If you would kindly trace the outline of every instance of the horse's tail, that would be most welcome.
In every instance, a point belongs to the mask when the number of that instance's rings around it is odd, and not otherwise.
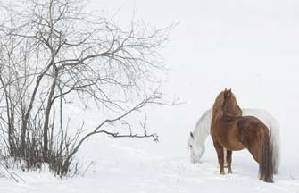
[[[280,139],[279,126],[277,122],[275,121],[271,121],[270,136],[270,141],[272,145],[273,149],[273,160],[272,160],[274,168],[274,173],[276,174],[278,173],[278,169],[280,161]]]
[[[273,157],[272,150],[272,145],[270,141],[270,135],[267,133],[262,133],[261,140],[261,151],[260,170],[260,179],[266,182],[273,182],[273,164],[272,159],[273,161],[272,155]]]

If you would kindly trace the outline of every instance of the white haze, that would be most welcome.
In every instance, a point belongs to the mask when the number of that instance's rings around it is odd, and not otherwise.
[[[160,135],[160,143],[155,144],[148,140],[142,141],[115,140],[98,137],[91,140],[80,154],[86,162],[95,161],[95,165],[85,178],[77,178],[61,182],[46,176],[38,183],[34,180],[37,174],[25,174],[29,179],[29,184],[23,185],[28,189],[23,189],[17,186],[15,192],[37,192],[46,186],[54,192],[104,192],[187,192],[299,192],[299,157],[298,153],[299,139],[299,127],[297,123],[299,115],[299,1],[291,0],[196,0],[177,1],[168,0],[90,0],[90,10],[101,10],[101,13],[116,20],[121,25],[129,24],[132,18],[160,27],[177,24],[170,34],[170,39],[162,51],[165,62],[170,70],[167,74],[163,88],[168,98],[174,99],[178,98],[185,104],[173,107],[150,108],[148,122],[151,129]],[[193,165],[189,162],[187,143],[189,131],[193,129],[195,123],[204,111],[211,107],[216,96],[224,87],[231,88],[236,95],[240,106],[245,107],[265,109],[276,117],[280,124],[281,142],[281,173],[275,177],[276,184],[266,184],[257,180],[258,167],[249,153],[245,151],[233,153],[233,175],[220,176],[218,172],[216,154],[209,138],[206,145],[207,149],[203,159],[203,164]],[[96,121],[96,116],[84,117],[90,121]]]

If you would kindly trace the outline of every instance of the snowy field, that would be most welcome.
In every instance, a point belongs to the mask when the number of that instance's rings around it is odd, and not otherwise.
[[[166,64],[170,69],[167,75],[164,90],[169,98],[179,98],[184,104],[179,106],[150,109],[148,120],[151,131],[159,133],[160,143],[155,143],[150,140],[117,140],[102,136],[93,137],[80,151],[81,169],[84,174],[68,179],[58,179],[46,172],[27,172],[16,171],[26,182],[15,183],[0,177],[0,192],[15,193],[78,193],[118,193],[122,192],[139,193],[175,193],[248,192],[299,193],[299,126],[297,121],[299,116],[299,2],[295,0],[232,0],[228,1],[218,0],[161,1],[157,0],[148,1],[144,0],[91,0],[91,7],[98,9],[104,9],[104,14],[111,15],[121,23],[128,22],[132,17],[141,18],[145,21],[158,26],[165,26],[171,23],[179,23],[170,36],[169,42],[162,52]],[[233,153],[232,174],[220,176],[215,151],[209,138],[206,143],[206,151],[201,164],[190,164],[187,142],[189,131],[193,129],[195,123],[204,111],[211,107],[216,96],[224,87],[229,87],[236,94],[240,107],[260,108],[269,111],[280,122],[281,144],[281,162],[279,174],[274,177],[275,184],[269,184],[258,180],[258,166],[246,150]],[[85,116],[90,121],[96,120],[96,116]]]

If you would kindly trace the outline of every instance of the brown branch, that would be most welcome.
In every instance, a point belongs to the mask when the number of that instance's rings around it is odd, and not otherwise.
[[[143,135],[136,135],[138,134],[132,135],[133,134],[125,135],[121,135],[117,132],[113,133],[106,130],[103,130],[101,129],[104,125],[113,123],[121,120],[130,114],[139,110],[148,104],[155,104],[157,99],[161,98],[160,97],[156,95],[154,95],[144,99],[144,100],[129,110],[121,115],[113,119],[108,119],[104,121],[96,127],[94,131],[92,131],[85,135],[85,137],[81,138],[81,139],[69,155],[67,159],[68,160],[70,160],[79,150],[79,149],[84,142],[89,138],[94,135],[100,133],[104,133],[111,136],[115,138],[153,138],[157,143],[158,139],[158,136],[155,134],[147,135],[146,133]]]

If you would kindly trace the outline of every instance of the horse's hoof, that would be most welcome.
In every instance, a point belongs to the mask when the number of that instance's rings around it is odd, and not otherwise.
[[[274,183],[273,179],[260,179],[263,181],[269,183]]]
[[[222,175],[225,175],[225,172],[224,171],[220,171],[221,176]]]

